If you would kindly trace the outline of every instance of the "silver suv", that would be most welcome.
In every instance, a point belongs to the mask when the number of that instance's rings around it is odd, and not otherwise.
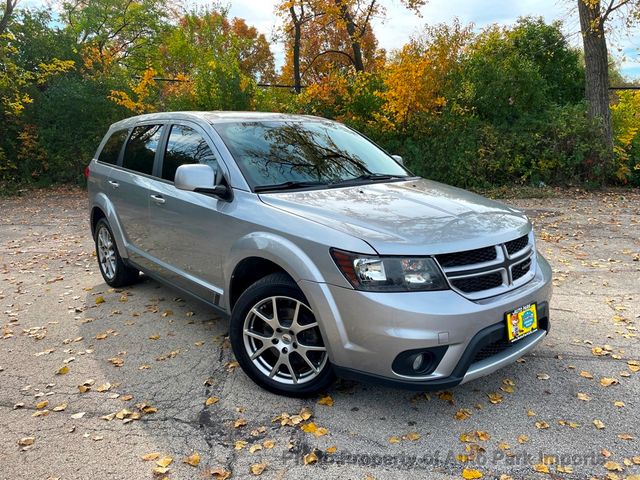
[[[489,374],[533,349],[548,333],[552,270],[536,249],[531,224],[522,212],[466,191],[416,177],[405,168],[400,157],[390,155],[358,133],[341,124],[317,117],[245,112],[179,112],[137,116],[112,124],[87,169],[91,226],[101,273],[109,286],[122,287],[137,281],[140,272],[200,299],[228,318],[232,350],[245,373],[259,385],[275,393],[301,397],[327,389],[337,375],[419,390],[444,389]]]

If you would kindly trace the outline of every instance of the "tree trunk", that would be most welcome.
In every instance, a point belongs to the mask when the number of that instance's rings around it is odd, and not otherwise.
[[[301,84],[300,61],[301,33],[301,27],[302,19],[297,17],[293,6],[290,7],[290,12],[294,26],[294,40],[292,52],[293,54],[293,63],[294,85],[294,90],[298,95],[301,91]]]
[[[3,10],[3,14],[0,20],[0,35],[4,33],[8,26],[9,21],[12,14],[17,4],[17,0],[6,0],[5,6]]]
[[[588,114],[602,124],[603,136],[607,146],[612,150],[613,146],[613,136],[610,110],[609,105],[609,82],[608,53],[600,2],[589,2],[589,0],[578,0],[578,7],[583,40],[586,72],[586,99],[588,103]]]
[[[340,7],[340,12],[346,26],[347,32],[351,41],[352,53],[352,60],[356,71],[360,72],[364,71],[364,66],[360,39],[359,30],[346,4],[341,0],[336,0],[337,5]]]

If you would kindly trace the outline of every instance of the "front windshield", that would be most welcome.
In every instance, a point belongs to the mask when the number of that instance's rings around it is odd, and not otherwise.
[[[220,135],[252,188],[279,185],[286,183],[311,183],[326,184],[339,182],[369,175],[382,175],[396,177],[405,177],[409,173],[386,153],[365,138],[341,124],[329,121],[303,120],[291,121],[255,121],[224,123],[218,123],[213,126]]]

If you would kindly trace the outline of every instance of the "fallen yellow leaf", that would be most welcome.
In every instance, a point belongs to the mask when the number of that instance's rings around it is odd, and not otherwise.
[[[97,298],[96,296],[95,302],[96,304],[100,304],[105,302],[105,300],[102,296],[98,296]]]
[[[315,452],[310,452],[312,453],[306,454],[303,458],[303,460],[305,465],[309,465],[317,463],[318,459],[318,457]]]
[[[166,456],[161,458],[155,463],[160,467],[168,467],[173,461],[172,457]]]
[[[160,453],[158,452],[154,452],[143,455],[141,458],[145,461],[149,461],[158,459],[160,457]]]
[[[333,406],[334,402],[331,396],[327,395],[323,397],[318,401],[318,404],[328,406],[330,407]]]
[[[207,472],[210,476],[219,480],[226,480],[231,476],[231,472],[228,471],[222,467],[216,467],[218,468],[211,469],[207,471]]]
[[[196,452],[191,455],[184,460],[183,462],[194,467],[198,466],[200,462],[200,455]]]
[[[612,461],[608,461],[603,464],[604,468],[610,471],[623,471],[623,469],[620,464],[617,463]]]
[[[210,406],[217,403],[219,400],[219,398],[217,397],[208,397],[205,402],[206,407],[207,406]]]
[[[604,423],[600,420],[599,419],[595,419],[594,418],[593,423],[597,429],[604,429],[605,427]]]
[[[268,440],[264,440],[262,444],[266,449],[273,449],[276,443],[275,441],[271,439],[266,439]]]
[[[478,479],[482,478],[483,474],[479,471],[478,470],[465,468],[462,473],[462,477],[467,480]]]
[[[250,470],[252,474],[257,476],[261,475],[267,466],[267,464],[265,463],[258,463],[250,466]]]
[[[19,439],[18,442],[17,442],[19,446],[28,446],[33,445],[35,441],[35,437],[26,437]]]
[[[550,471],[548,466],[542,463],[541,463],[533,466],[533,468],[536,472],[543,473],[549,473]]]
[[[69,367],[65,365],[66,366],[61,367],[56,373],[58,375],[64,375],[68,373],[69,371]]]
[[[600,384],[605,387],[608,387],[612,385],[616,385],[620,383],[619,382],[618,380],[614,378],[605,377],[600,380]]]
[[[49,402],[48,403],[47,399],[36,404],[35,407],[37,409],[42,409],[48,406]]]

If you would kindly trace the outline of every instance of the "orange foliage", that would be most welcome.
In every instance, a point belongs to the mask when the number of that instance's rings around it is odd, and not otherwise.
[[[131,90],[134,98],[124,91],[113,90],[108,98],[117,104],[121,105],[135,113],[151,112],[155,110],[154,106],[151,102],[147,102],[156,84],[154,76],[158,73],[152,68],[148,68],[143,74],[138,82],[131,85]]]

